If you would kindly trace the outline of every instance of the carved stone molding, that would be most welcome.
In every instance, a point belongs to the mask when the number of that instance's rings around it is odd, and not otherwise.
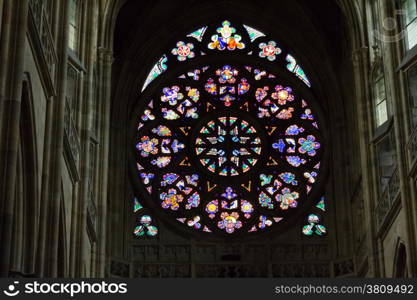
[[[266,254],[265,250],[269,246],[262,244],[237,244],[217,246],[215,245],[196,245],[192,248],[188,245],[134,245],[132,248],[132,260],[139,262],[155,262],[174,261],[191,262],[191,256],[193,261],[198,262],[204,262],[227,261],[234,260],[248,262],[274,262],[311,260],[318,261],[328,261],[330,253],[328,245],[324,243],[317,244],[303,244],[270,245],[271,258]]]
[[[121,277],[125,278],[129,277],[130,273],[130,267],[129,263],[118,261],[112,260],[110,264],[110,268],[109,273],[110,273],[110,277]]]
[[[352,52],[352,60],[355,66],[360,66],[361,64],[365,65],[368,59],[369,52],[369,48],[365,46],[362,46],[362,47],[355,49]]]
[[[275,277],[330,277],[331,274],[330,269],[330,263],[282,263],[280,264],[274,264],[272,267],[272,276]]]
[[[217,256],[217,250],[215,245],[197,245],[195,248],[195,253],[194,257],[196,261],[215,261]]]
[[[187,277],[192,275],[183,268],[195,263],[195,277],[226,277],[230,278],[251,277],[328,277],[332,275],[329,247],[324,243],[304,244],[271,245],[269,249],[272,257],[265,255],[268,245],[262,244],[196,245],[192,247],[188,245],[135,245],[132,249],[132,260],[134,277]],[[345,274],[350,272],[344,270],[346,262],[338,262],[338,274]]]
[[[349,258],[349,259],[333,262],[333,271],[334,277],[352,277],[356,275],[355,271],[355,267],[353,259]]]
[[[133,273],[133,278],[172,278],[191,277],[191,264],[134,264]]]
[[[174,261],[178,261],[189,262],[191,258],[190,252],[191,254],[190,246],[186,245],[138,245],[133,248],[133,257],[135,261],[152,262]]]
[[[196,264],[196,277],[205,277],[228,278],[234,278],[257,277],[268,277],[268,268],[266,264],[246,264]]]
[[[102,47],[98,47],[97,51],[98,53],[99,60],[104,63],[110,65],[114,62],[113,52],[110,50],[106,48]]]

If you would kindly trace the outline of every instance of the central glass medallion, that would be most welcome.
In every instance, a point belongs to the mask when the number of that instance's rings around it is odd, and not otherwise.
[[[205,124],[199,131],[195,140],[195,150],[198,160],[206,169],[215,174],[222,176],[237,176],[248,172],[252,167],[256,165],[262,152],[261,139],[257,131],[250,122],[236,116],[219,116]]]

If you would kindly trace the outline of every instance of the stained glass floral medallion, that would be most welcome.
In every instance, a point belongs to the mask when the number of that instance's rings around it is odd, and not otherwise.
[[[144,202],[155,214],[181,230],[203,236],[228,237],[254,235],[287,226],[295,216],[318,204],[310,199],[312,192],[318,189],[321,174],[324,143],[319,120],[314,106],[302,92],[272,72],[261,67],[240,64],[231,62],[206,65],[191,68],[166,81],[142,103],[137,112],[136,132],[133,153],[135,160],[135,180],[147,196]],[[211,39],[209,49],[221,50],[245,47],[233,26],[227,22],[223,22]],[[275,42],[266,42],[258,47],[263,54],[257,59],[275,60],[281,51]],[[325,230],[317,216],[310,215],[306,226],[303,230],[304,234],[324,234]],[[184,42],[174,48],[175,55],[188,59],[193,47]],[[152,234],[154,229],[146,218],[140,221],[135,235]],[[200,39],[205,29],[192,33],[191,38]]]
[[[228,20],[222,21],[215,21],[200,27],[190,28],[189,34],[184,34],[181,40],[172,40],[170,48],[165,53],[159,60],[155,59],[153,67],[148,72],[141,89],[143,91],[158,77],[168,70],[176,67],[180,64],[184,64],[199,57],[217,54],[245,55],[265,60],[269,63],[283,66],[296,77],[297,77],[309,87],[313,86],[306,73],[296,58],[285,48],[285,44],[281,41],[276,41],[263,32],[258,30],[251,26],[237,22]],[[257,68],[257,80],[266,75],[264,71]]]

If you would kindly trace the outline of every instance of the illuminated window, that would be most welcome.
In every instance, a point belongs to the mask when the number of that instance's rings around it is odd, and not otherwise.
[[[296,59],[285,51],[282,45],[251,27],[225,21],[219,26],[207,26],[194,31],[175,43],[153,68],[147,78],[147,84],[155,80],[153,89],[144,92],[135,113],[136,121],[133,154],[135,161],[135,181],[145,206],[167,222],[185,231],[198,235],[227,237],[253,235],[260,232],[284,228],[303,212],[303,207],[316,205],[320,211],[325,209],[324,201],[314,198],[321,185],[324,140],[313,96],[305,93],[311,85]],[[316,234],[323,235],[327,229],[318,221],[311,218],[309,224]],[[281,78],[280,74],[274,71],[274,64],[269,69],[264,65],[273,62],[280,63],[289,80]],[[145,235],[146,226],[152,226],[148,217],[139,229],[138,234]],[[235,53],[241,53],[240,59],[228,59]],[[189,68],[174,68],[189,63]],[[211,59],[209,65],[205,61],[206,57]]]
[[[79,30],[78,23],[79,0],[70,0],[69,21],[69,32],[68,43],[68,47],[75,52],[77,51],[78,43]]]
[[[374,82],[374,103],[375,117],[376,127],[380,126],[388,121],[389,115],[387,101],[387,99],[385,77],[381,69],[381,67],[376,74]]]
[[[417,1],[415,0],[406,0],[403,4],[404,22],[405,30],[407,37],[406,43],[407,47],[407,49],[410,49],[414,47],[417,43]]]
[[[327,200],[324,196],[322,197],[321,197],[319,201],[313,209],[314,213],[309,214],[306,219],[306,224],[302,228],[302,233],[306,236],[323,236],[327,234],[327,230],[326,226],[321,224],[323,220],[322,219],[321,215],[325,213],[326,211],[327,204]]]
[[[376,146],[378,163],[378,170],[380,191],[382,192],[388,184],[389,181],[395,169],[396,163],[395,138],[394,134],[394,130],[391,128],[390,132],[377,142]]]
[[[233,24],[227,20],[218,25],[204,26],[188,34],[185,39],[176,42],[170,50],[170,54],[165,54],[157,61],[148,74],[140,91],[144,91],[151,82],[167,70],[172,63],[189,61],[200,56],[206,56],[218,52],[222,53],[245,54],[250,56],[255,55],[271,62],[277,62],[285,67],[309,87],[313,86],[312,85],[307,75],[297,60],[292,54],[287,52],[276,41],[272,40],[262,32],[254,28],[244,24]]]
[[[135,197],[133,200],[133,212],[137,221],[134,228],[133,232],[134,236],[142,238],[148,237],[153,238],[151,237],[156,237],[158,234],[158,228],[159,227],[155,226],[153,218],[146,212],[139,200]]]
[[[417,126],[417,65],[416,65],[408,71],[408,80],[409,96],[411,107],[412,121],[413,127]]]
[[[68,103],[70,107],[71,111],[72,114],[76,114],[76,113],[78,106],[78,87],[79,71],[71,65],[69,64],[67,67],[67,84],[66,89],[67,87],[66,94]]]

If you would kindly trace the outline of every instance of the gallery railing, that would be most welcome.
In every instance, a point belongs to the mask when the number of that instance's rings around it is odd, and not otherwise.
[[[79,167],[80,151],[80,145],[78,133],[75,124],[75,122],[72,115],[70,106],[67,99],[65,103],[64,124],[64,145],[65,151],[69,160],[69,164],[70,170],[73,174],[73,176],[77,181],[79,178],[78,171]]]
[[[55,76],[53,76],[57,59],[55,47],[50,24],[49,15],[46,6],[45,1],[41,0],[29,0],[30,13],[31,19],[36,30],[32,31],[37,36],[35,40],[40,43],[40,54],[45,61],[51,79]]]
[[[381,227],[394,204],[395,201],[399,195],[400,189],[400,183],[398,169],[397,167],[389,180],[387,185],[381,194],[378,200],[378,204],[375,210],[375,214],[377,226],[378,230]]]
[[[417,126],[413,131],[409,138],[408,145],[407,144],[409,154],[410,162],[410,168],[413,169],[413,167],[416,163],[417,155]]]

